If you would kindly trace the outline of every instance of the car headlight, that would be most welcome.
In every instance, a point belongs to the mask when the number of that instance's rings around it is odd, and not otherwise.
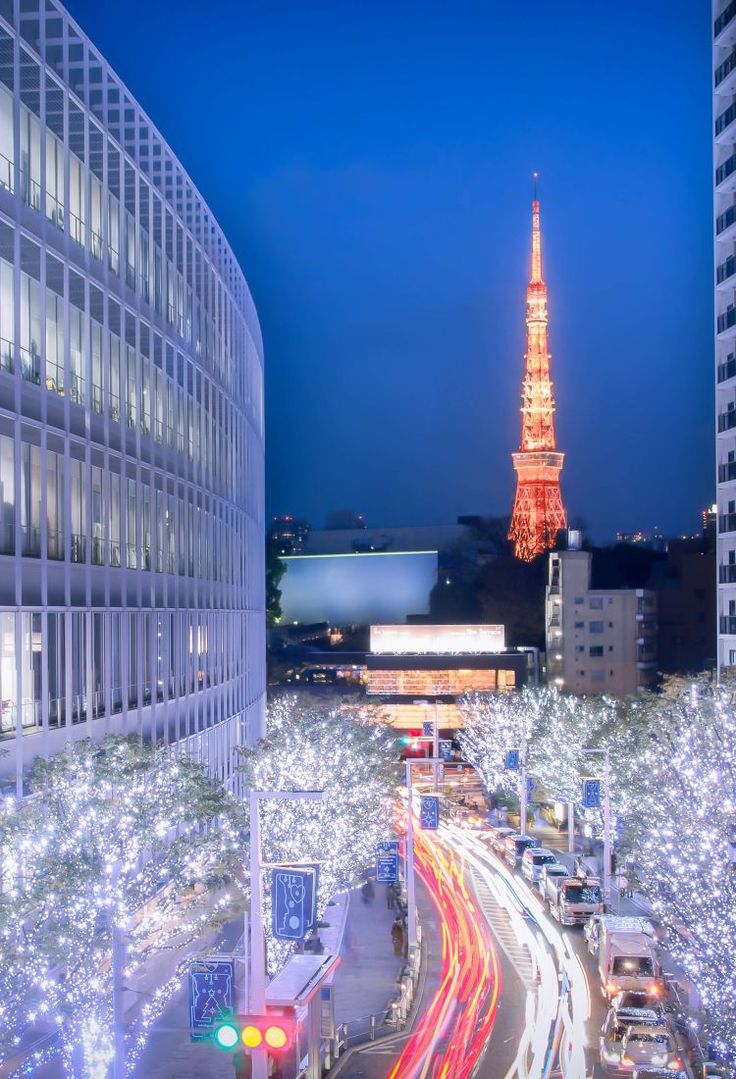
[[[618,1052],[603,1049],[602,1056],[605,1062],[611,1064],[620,1063],[620,1056]]]
[[[667,1056],[662,1054],[657,1054],[652,1056],[651,1060],[652,1064],[657,1065],[664,1065],[667,1061]]]

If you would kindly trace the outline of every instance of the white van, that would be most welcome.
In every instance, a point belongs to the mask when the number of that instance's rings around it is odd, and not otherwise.
[[[554,852],[548,849],[540,847],[529,847],[524,851],[521,864],[522,874],[528,881],[535,883],[539,881],[543,870],[553,864],[559,864],[558,860]]]
[[[520,834],[512,833],[506,837],[504,845],[504,856],[508,865],[515,869],[521,860],[526,849],[529,848],[538,848],[540,845],[539,840],[530,836],[523,836]]]

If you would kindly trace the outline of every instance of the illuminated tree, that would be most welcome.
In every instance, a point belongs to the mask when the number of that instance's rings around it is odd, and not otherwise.
[[[397,789],[392,763],[396,758],[394,736],[384,727],[362,721],[357,710],[325,709],[312,700],[286,695],[270,705],[266,726],[266,737],[253,748],[240,750],[244,758],[243,771],[248,785],[261,790],[325,790],[325,801],[312,803],[281,801],[260,803],[263,861],[319,863],[317,914],[321,918],[331,897],[353,885],[360,870],[374,862],[377,842],[388,837],[391,831],[389,801]],[[272,940],[267,927],[269,969],[274,971],[283,961],[289,949]],[[268,914],[269,895],[266,881],[265,894]]]
[[[114,1052],[112,946],[113,930],[126,943],[125,982],[128,986],[150,958],[168,947],[180,947],[199,936],[206,925],[224,919],[234,897],[225,889],[241,861],[244,842],[243,818],[238,804],[190,758],[167,747],[141,745],[137,739],[111,738],[97,745],[85,740],[35,766],[31,782],[32,796],[22,802],[6,801],[0,821],[0,1057],[7,1055],[32,1028],[59,1029],[46,1050],[20,1069],[25,1073],[50,1058],[60,1056],[65,1073],[96,1079],[106,1078]],[[157,989],[128,1036],[129,1064],[144,1045],[147,1030],[180,984],[179,975]]]
[[[599,767],[586,752],[592,745],[597,734],[604,726],[614,707],[606,698],[590,698],[561,693],[553,687],[537,691],[540,696],[539,708],[540,716],[532,746],[530,767],[536,777],[555,798],[568,803],[577,803],[581,800],[582,776],[599,773]]]
[[[736,947],[736,688],[732,682],[718,686],[701,681],[671,686],[659,700],[651,699],[643,705],[649,723],[629,759],[627,790],[632,854],[641,868],[640,886],[668,933],[668,948],[698,989],[705,1010],[704,1029],[707,1039],[733,1061],[736,1057],[736,983],[733,960]]]
[[[518,795],[519,776],[515,771],[506,771],[506,752],[510,749],[527,750],[538,729],[541,716],[547,703],[547,695],[553,691],[531,689],[526,687],[519,692],[495,694],[472,694],[462,699],[459,706],[464,720],[464,727],[458,737],[463,755],[479,774],[489,792],[501,791]]]

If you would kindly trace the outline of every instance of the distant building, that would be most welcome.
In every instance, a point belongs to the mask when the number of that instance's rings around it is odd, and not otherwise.
[[[627,695],[655,685],[657,678],[656,653],[657,594],[649,589],[591,589],[592,553],[573,549],[550,553],[549,557],[545,612],[548,681],[570,692],[590,694],[605,693]]]
[[[714,536],[706,536],[702,539],[669,540],[667,558],[653,566],[649,584],[657,592],[657,659],[659,670],[665,673],[692,674],[712,669],[715,665],[717,649],[716,616],[716,562]]]
[[[666,552],[668,542],[656,526],[651,533],[640,530],[632,532],[616,532],[616,543],[640,547],[645,549]]]
[[[702,531],[703,538],[711,539],[715,543],[717,532],[717,524],[718,510],[717,503],[701,511]]]
[[[309,526],[306,521],[289,515],[274,517],[269,528],[269,540],[274,543],[280,555],[287,555],[300,553],[309,532]]]

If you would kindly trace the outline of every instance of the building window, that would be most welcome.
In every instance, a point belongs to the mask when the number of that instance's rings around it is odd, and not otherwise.
[[[589,600],[589,608],[592,610],[601,610],[603,607],[603,599],[600,597],[591,597]]]
[[[0,554],[15,554],[15,534],[14,515],[15,505],[14,442],[12,438],[4,435],[0,437]],[[2,691],[0,687],[0,700],[2,696]]]
[[[11,94],[4,86],[0,86],[0,185],[8,190],[13,191],[14,132],[13,113],[13,98]]]
[[[591,646],[589,649],[589,657],[603,657],[603,646]]]
[[[48,219],[60,229],[64,230],[64,172],[63,147],[61,143],[48,129],[46,135],[46,212]]]
[[[21,443],[21,515],[22,553],[27,556],[39,557],[41,553],[41,487],[40,450],[38,446]]]
[[[590,674],[591,683],[602,683],[605,678],[605,672],[602,670],[592,670]]]
[[[40,124],[38,120],[25,106],[21,106],[20,113],[21,134],[20,139],[20,185],[22,198],[26,204],[37,210],[40,209],[41,199],[40,157],[41,133]],[[0,180],[3,173],[0,169]]]
[[[589,624],[589,631],[592,633],[603,633],[604,629],[604,625],[602,621],[591,621]]]
[[[574,624],[574,628],[579,630],[584,629],[585,625],[584,621],[576,621]]]

